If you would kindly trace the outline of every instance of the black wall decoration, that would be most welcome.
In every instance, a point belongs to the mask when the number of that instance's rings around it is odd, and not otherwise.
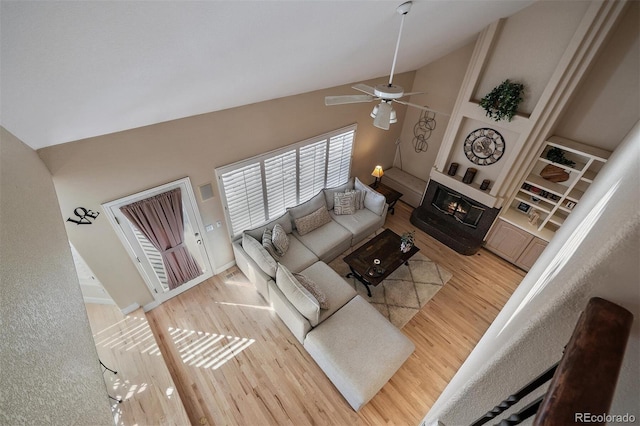
[[[77,219],[69,218],[67,220],[68,222],[72,222],[78,225],[85,224],[92,224],[101,212],[96,212],[87,209],[83,207],[78,207],[74,209],[74,215],[77,216]]]

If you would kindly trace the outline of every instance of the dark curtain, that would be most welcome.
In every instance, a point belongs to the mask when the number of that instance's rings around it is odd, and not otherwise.
[[[167,274],[169,288],[173,289],[201,275],[202,271],[184,243],[184,227],[180,187],[167,192],[121,207],[121,211],[147,238],[156,249],[160,252]]]

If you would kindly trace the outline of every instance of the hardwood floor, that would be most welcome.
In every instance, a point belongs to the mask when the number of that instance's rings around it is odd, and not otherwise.
[[[416,350],[402,367],[373,399],[358,413],[354,412],[303,348],[239,270],[235,267],[168,301],[146,314],[192,424],[264,425],[349,424],[377,425],[384,424],[415,425],[419,423],[476,344],[526,273],[483,249],[474,256],[462,256],[417,229],[416,242],[422,253],[451,271],[455,275],[402,330],[415,344]],[[409,222],[411,207],[398,202],[394,215],[387,215],[386,226],[399,234],[416,228]]]
[[[115,305],[85,304],[86,309],[100,360],[109,368],[115,370],[117,375],[103,369],[107,391],[112,397],[122,399],[122,404],[110,399],[115,424],[120,426],[143,425],[182,425],[189,424],[189,419],[178,395],[173,382],[150,329],[144,313],[141,308],[128,315],[123,315]]]

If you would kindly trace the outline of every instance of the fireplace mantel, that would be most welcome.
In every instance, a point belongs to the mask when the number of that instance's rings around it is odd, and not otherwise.
[[[463,183],[460,176],[450,176],[440,172],[433,168],[430,175],[430,178],[468,197],[473,199],[486,206],[492,208],[497,208],[501,207],[504,200],[493,196],[487,192],[480,190],[478,184],[469,184]]]

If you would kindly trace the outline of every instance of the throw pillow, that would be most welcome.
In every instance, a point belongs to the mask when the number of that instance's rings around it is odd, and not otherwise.
[[[320,190],[320,192],[307,201],[294,207],[289,207],[288,210],[295,224],[295,220],[308,215],[316,211],[321,207],[326,208],[326,202],[324,192]]]
[[[246,251],[247,255],[255,261],[261,270],[273,278],[276,276],[277,263],[276,262],[262,245],[256,239],[245,233],[243,233],[242,244],[243,249]]]
[[[267,251],[275,260],[279,260],[281,255],[279,254],[274,246],[272,239],[272,231],[266,227],[263,232],[262,241],[262,245]]]
[[[332,220],[325,206],[323,206],[318,209],[312,213],[308,215],[294,220],[297,230],[300,235],[304,235],[326,224],[331,222]]]
[[[282,292],[287,299],[302,315],[308,319],[312,326],[316,326],[319,322],[320,304],[311,293],[303,287],[288,269],[283,264],[278,264],[276,275],[276,285]]]
[[[318,287],[317,283],[304,275],[297,273],[292,274],[304,288],[305,288],[315,297],[319,304],[321,309],[329,309],[329,304],[326,296],[324,292]]]
[[[355,194],[355,206],[356,210],[360,210],[364,208],[364,199],[366,194],[361,190],[348,190],[344,192],[346,192]]]
[[[363,184],[358,178],[355,178],[355,184],[354,186],[356,190],[361,190],[365,192],[364,205],[366,208],[380,216],[383,214],[386,203],[386,198],[381,194],[375,191],[368,186]]]
[[[334,206],[334,194],[340,192],[348,192],[354,188],[354,179],[350,178],[347,182],[341,185],[335,187],[329,188],[325,188],[323,191],[325,195],[326,205],[329,211],[333,210]]]
[[[355,213],[355,192],[346,192],[344,193],[334,193],[334,213],[337,215],[350,215]]]
[[[287,251],[289,247],[289,239],[287,234],[284,228],[280,224],[276,224],[273,229],[272,234],[272,239],[273,245],[275,249],[279,256],[283,256]]]

